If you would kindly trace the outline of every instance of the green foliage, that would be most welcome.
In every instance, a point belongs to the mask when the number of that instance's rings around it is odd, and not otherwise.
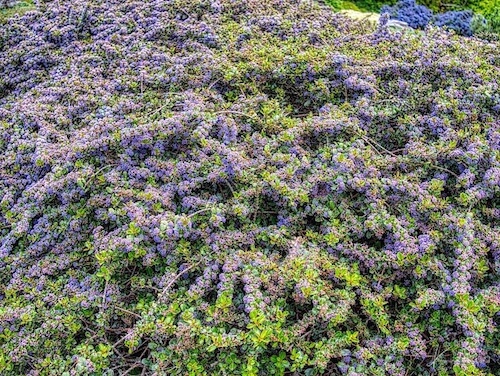
[[[484,0],[477,3],[472,9],[477,13],[472,22],[472,28],[475,34],[483,38],[497,40],[500,33],[500,0]]]
[[[343,1],[341,0],[325,0],[326,4],[327,4],[333,8],[333,9],[338,10],[342,9],[343,7]]]
[[[342,1],[342,6],[341,8],[345,10],[351,10],[360,11],[360,8],[354,2],[350,1]]]
[[[385,5],[393,5],[398,1],[396,0],[352,0],[352,3],[358,8],[353,10],[358,10],[366,12],[379,12],[382,6]],[[343,9],[350,9],[352,8],[346,7]]]

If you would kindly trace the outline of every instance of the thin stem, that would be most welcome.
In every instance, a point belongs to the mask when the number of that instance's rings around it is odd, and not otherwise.
[[[378,147],[387,153],[394,157],[397,157],[397,155],[392,152],[381,145],[375,141],[370,138],[369,138],[365,136],[361,136],[362,139],[367,142],[371,144],[375,144]]]
[[[235,193],[230,183],[228,182],[230,181],[226,181],[226,183],[228,187],[232,193],[233,197],[235,196]]]
[[[162,110],[170,104],[171,103],[167,101],[166,103],[155,110],[148,115],[148,116],[152,116],[156,114]],[[182,96],[182,93],[173,92],[169,92],[165,94],[168,96]]]
[[[377,147],[376,149],[374,145],[381,149],[392,156],[396,158],[400,157],[399,156],[393,152],[387,149],[375,141],[368,137],[363,135],[360,135],[361,138],[372,146],[378,152]],[[430,167],[446,172],[452,174],[456,178],[460,177],[457,174],[450,170],[444,167],[439,166],[434,164],[430,164]],[[413,163],[422,166],[427,164],[425,162],[411,161],[408,162]],[[400,148],[398,151],[401,150]]]
[[[123,308],[118,306],[115,306],[115,308],[121,311],[129,314],[134,316],[138,318],[142,318],[141,317],[140,315],[136,313]]]
[[[452,171],[448,169],[437,165],[431,164],[430,166],[436,169],[452,174],[454,177],[459,178],[459,176],[455,173]],[[416,162],[416,163],[421,165],[425,165],[425,163],[420,163]]]
[[[163,290],[164,294],[181,276],[187,272],[201,263],[201,261],[198,262],[188,267],[179,273],[167,284]]]
[[[202,213],[208,211],[212,210],[212,208],[206,208],[199,210],[189,215],[188,214],[188,218],[190,218],[194,217],[194,216]]]
[[[250,118],[257,121],[259,121],[261,120],[254,116],[253,115],[247,114],[243,112],[231,110],[225,110],[221,111],[215,112],[215,114],[233,114],[242,116]]]
[[[260,204],[260,195],[257,196],[256,208],[257,210],[255,210],[253,217],[253,222],[255,222],[257,216],[258,210]]]
[[[127,335],[126,335],[120,339],[116,342],[115,343],[112,348],[115,349],[123,342],[127,339]]]
[[[364,139],[363,137],[363,141],[364,140],[375,150],[377,154],[383,157],[383,154],[371,143],[368,139]]]
[[[220,79],[218,79],[216,80],[209,85],[207,89],[208,90],[210,91],[213,87],[214,86],[219,82],[220,82]]]
[[[122,376],[124,376],[128,374],[133,370],[139,367],[143,367],[143,371],[144,369],[144,365],[141,363],[134,363],[131,367],[122,374]]]
[[[103,310],[105,307],[106,295],[108,284],[108,280],[107,282],[106,280],[104,289],[103,293],[102,302],[102,306]]]

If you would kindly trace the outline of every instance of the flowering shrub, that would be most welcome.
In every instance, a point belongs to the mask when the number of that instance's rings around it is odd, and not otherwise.
[[[472,36],[473,32],[472,22],[474,14],[471,10],[457,11],[450,11],[443,13],[433,14],[431,10],[422,5],[418,5],[415,0],[401,0],[393,6],[384,6],[381,10],[382,13],[388,13],[392,19],[394,19],[405,22],[413,28],[424,29],[427,25],[431,24],[453,30],[461,35],[468,36]]]
[[[461,35],[469,36],[473,35],[486,40],[498,40],[500,33],[500,0],[463,0],[459,2],[451,2],[443,0],[419,0],[417,5],[416,0],[404,0],[397,2],[393,0],[382,1],[370,0],[355,0],[354,3],[346,2],[342,3],[342,8],[369,11],[385,13],[389,13],[392,18],[397,20],[404,21],[414,28],[424,29],[429,23],[442,27],[454,30]]]
[[[389,13],[391,16],[391,18],[401,21],[406,22],[410,27],[418,29],[424,29],[431,21],[433,17],[432,11],[426,7],[422,5],[418,5],[415,0],[401,0],[393,6],[384,5],[381,9],[381,13]]]
[[[500,373],[499,332],[500,290],[500,108],[498,44],[462,38],[438,29],[416,34],[358,23],[303,0],[159,0],[147,1],[97,0],[76,2],[47,1],[0,29],[0,371],[1,375],[403,375],[492,375]]]
[[[451,11],[436,15],[434,21],[435,25],[441,27],[445,27],[454,30],[461,35],[468,36],[472,36],[473,32],[471,27],[471,23],[474,15],[472,11],[467,10],[465,11]]]

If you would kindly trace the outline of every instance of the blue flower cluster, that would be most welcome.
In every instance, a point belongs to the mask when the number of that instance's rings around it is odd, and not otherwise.
[[[418,29],[424,29],[431,21],[433,17],[433,12],[425,6],[416,4],[416,0],[401,0],[393,6],[385,5],[382,7],[380,13],[389,13],[392,19],[395,19],[407,23],[410,27]]]
[[[434,19],[434,23],[436,26],[448,28],[456,31],[458,34],[466,36],[472,36],[473,32],[471,28],[471,23],[474,15],[472,11],[469,10],[465,11],[452,11],[446,12],[442,14],[437,14]]]
[[[461,35],[468,36],[472,36],[473,32],[471,25],[474,16],[473,12],[469,10],[461,11],[450,11],[439,14],[435,14],[425,6],[417,4],[415,0],[401,0],[393,6],[384,5],[381,9],[381,13],[388,13],[392,19],[406,22],[410,27],[418,29],[424,29],[427,25],[431,24],[453,30]]]

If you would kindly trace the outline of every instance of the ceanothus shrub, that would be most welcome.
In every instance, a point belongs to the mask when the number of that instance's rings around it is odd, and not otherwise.
[[[469,11],[451,11],[436,15],[434,19],[434,23],[436,26],[443,27],[456,31],[458,34],[466,36],[472,36],[473,32],[471,25],[472,20],[474,15],[472,11],[468,10]]]
[[[500,242],[500,109],[498,44],[457,36],[434,28],[422,33],[358,23],[308,1],[258,0],[98,0],[90,2],[45,1],[0,29],[0,307],[0,374],[5,375],[403,375],[499,375]]]
[[[473,22],[474,13],[470,10],[456,11],[451,11],[433,14],[432,11],[423,5],[418,5],[415,0],[401,0],[393,6],[383,6],[380,12],[389,14],[390,18],[401,21],[406,22],[410,27],[418,29],[424,29],[429,25],[433,25],[452,30],[461,35],[468,36],[472,36],[474,32],[480,32],[480,27],[477,20]]]
[[[407,23],[410,27],[418,29],[424,29],[431,21],[433,17],[432,11],[423,5],[416,4],[416,0],[402,0],[392,6],[384,5],[379,12],[384,13],[389,13],[391,16],[391,18]]]

